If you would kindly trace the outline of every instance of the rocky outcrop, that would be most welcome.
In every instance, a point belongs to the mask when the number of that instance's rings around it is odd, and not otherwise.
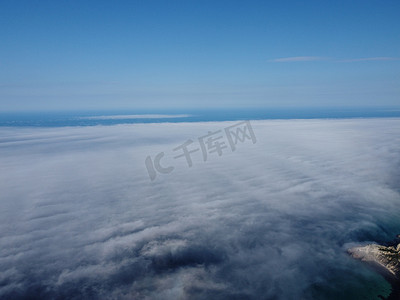
[[[365,246],[355,247],[348,249],[349,254],[353,257],[360,260],[368,262],[376,263],[382,266],[392,274],[398,279],[400,279],[400,242],[396,245],[390,246],[384,246],[376,244],[370,244]]]

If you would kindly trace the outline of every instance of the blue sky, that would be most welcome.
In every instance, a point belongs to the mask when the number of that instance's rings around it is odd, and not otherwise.
[[[106,109],[176,109],[300,107],[364,106],[400,106],[400,1],[394,1],[216,1],[2,1],[0,5],[0,111]]]

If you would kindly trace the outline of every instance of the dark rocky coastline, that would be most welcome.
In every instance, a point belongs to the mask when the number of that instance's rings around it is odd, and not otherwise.
[[[363,246],[359,246],[348,249],[348,253],[354,258],[365,262],[375,267],[376,270],[385,277],[386,280],[391,284],[392,288],[391,294],[386,300],[400,300],[400,243],[397,239],[397,241],[391,245],[386,246],[377,244],[370,244]],[[400,234],[396,236],[399,238]]]

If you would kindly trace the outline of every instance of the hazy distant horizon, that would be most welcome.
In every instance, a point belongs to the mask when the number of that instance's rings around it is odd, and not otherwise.
[[[76,111],[49,111],[27,112],[0,112],[0,126],[33,126],[37,127],[60,126],[81,126],[104,125],[151,123],[171,122],[175,123],[196,122],[230,121],[241,120],[261,120],[284,119],[329,119],[362,118],[396,118],[400,117],[400,108],[394,107],[322,107],[314,107],[310,108],[279,108],[253,109],[249,108],[243,109],[196,109],[189,110],[185,109],[153,110],[118,110]]]

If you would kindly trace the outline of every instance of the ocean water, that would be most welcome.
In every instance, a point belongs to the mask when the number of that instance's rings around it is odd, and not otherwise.
[[[170,122],[174,123],[187,122],[222,121],[249,120],[288,119],[311,119],[330,118],[334,119],[343,118],[377,118],[400,117],[400,108],[392,107],[376,107],[372,108],[321,108],[255,109],[229,109],[207,110],[157,110],[159,111],[139,110],[77,111],[59,112],[61,111],[47,112],[0,112],[0,126],[18,126],[41,127],[84,126],[127,124],[142,123],[155,123]]]

